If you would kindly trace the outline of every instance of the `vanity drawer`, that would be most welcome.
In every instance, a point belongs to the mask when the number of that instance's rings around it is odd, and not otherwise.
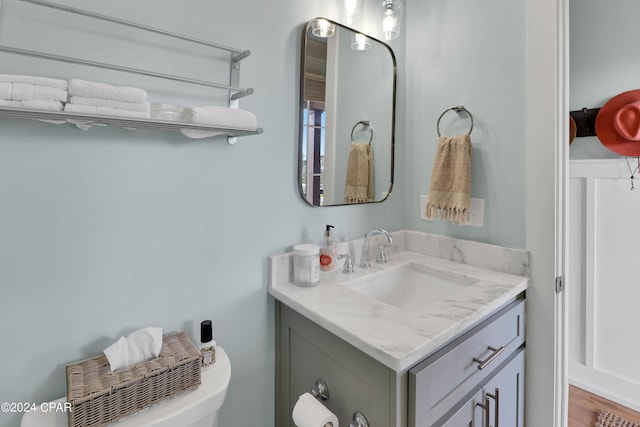
[[[524,300],[517,300],[501,310],[416,366],[409,371],[409,427],[429,427],[465,397],[475,390],[482,381],[511,354],[524,343]]]

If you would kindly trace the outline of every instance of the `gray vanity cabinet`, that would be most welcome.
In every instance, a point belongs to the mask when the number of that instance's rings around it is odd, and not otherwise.
[[[355,411],[364,413],[371,426],[395,426],[393,409],[395,372],[350,345],[281,303],[277,303],[277,318],[276,397],[276,427],[295,427],[292,418],[293,408],[299,396],[312,388],[318,378],[324,379],[329,391],[329,399],[322,403],[338,417],[340,425],[349,425]]]
[[[395,372],[280,302],[277,303],[276,411],[276,425],[295,427],[290,416],[299,395],[311,389],[319,377],[326,381],[331,397],[324,404],[337,415],[341,425],[348,425],[355,411],[363,411],[371,427],[427,427],[436,426],[459,427],[524,427],[524,345],[525,341],[524,314],[524,298],[518,298],[442,347],[407,371]]]

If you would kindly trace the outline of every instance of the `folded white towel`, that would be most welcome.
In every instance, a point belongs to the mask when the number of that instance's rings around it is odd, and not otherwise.
[[[21,83],[31,84],[38,85],[47,86],[55,88],[62,90],[67,90],[67,80],[54,79],[45,77],[24,75],[16,75],[0,74],[0,82]]]
[[[27,83],[18,83],[0,82],[0,99],[23,101],[24,100],[50,100],[66,102],[67,98],[67,91],[49,86],[29,84]]]
[[[10,100],[11,99],[11,95],[12,89],[13,84],[8,82],[0,82],[0,99],[6,100]]]
[[[111,107],[106,107],[67,103],[64,108],[64,111],[79,113],[98,114],[126,117],[139,118],[150,118],[150,112],[143,112],[119,109]]]
[[[186,110],[187,121],[200,124],[223,128],[239,129],[252,131],[257,129],[257,117],[250,111],[227,107],[215,106],[209,106],[207,107],[192,107]],[[184,135],[190,138],[200,138],[211,137],[222,134],[225,132],[216,131],[188,129],[183,128],[179,131]]]
[[[111,372],[119,369],[126,368],[147,360],[158,357],[162,346],[162,335],[163,329],[156,327],[149,327],[137,330],[128,335],[127,338],[123,337],[103,351],[110,365]]]
[[[27,108],[47,110],[62,111],[63,109],[63,103],[59,101],[47,100],[27,100],[23,101],[9,100],[0,99],[0,106],[6,107],[23,108]]]
[[[150,103],[146,102],[130,102],[118,101],[100,98],[95,98],[72,96],[70,99],[70,103],[75,104],[92,106],[113,108],[121,110],[136,111],[146,113],[150,113]]]
[[[34,100],[34,84],[14,83],[12,85],[11,99],[16,100]]]
[[[93,98],[98,98],[135,103],[140,102],[147,102],[147,92],[139,88],[120,86],[115,86],[104,83],[89,81],[78,79],[71,79],[68,83],[68,91],[70,96],[75,96]]]

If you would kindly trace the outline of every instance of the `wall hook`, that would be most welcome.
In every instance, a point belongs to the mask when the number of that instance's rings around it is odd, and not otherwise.
[[[570,115],[574,120],[576,124],[576,137],[581,137],[596,136],[595,127],[595,122],[600,108],[595,108],[591,109],[585,108],[579,109],[581,110],[570,111]]]

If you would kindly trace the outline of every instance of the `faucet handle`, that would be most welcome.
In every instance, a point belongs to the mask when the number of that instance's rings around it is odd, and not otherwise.
[[[386,261],[385,247],[391,246],[393,244],[389,243],[387,243],[382,245],[378,246],[378,252],[376,258],[376,263],[381,264],[386,264],[387,260]]]
[[[342,272],[345,274],[350,274],[354,273],[354,270],[351,253],[348,252],[346,253],[338,256],[338,259],[343,259],[345,260]]]

